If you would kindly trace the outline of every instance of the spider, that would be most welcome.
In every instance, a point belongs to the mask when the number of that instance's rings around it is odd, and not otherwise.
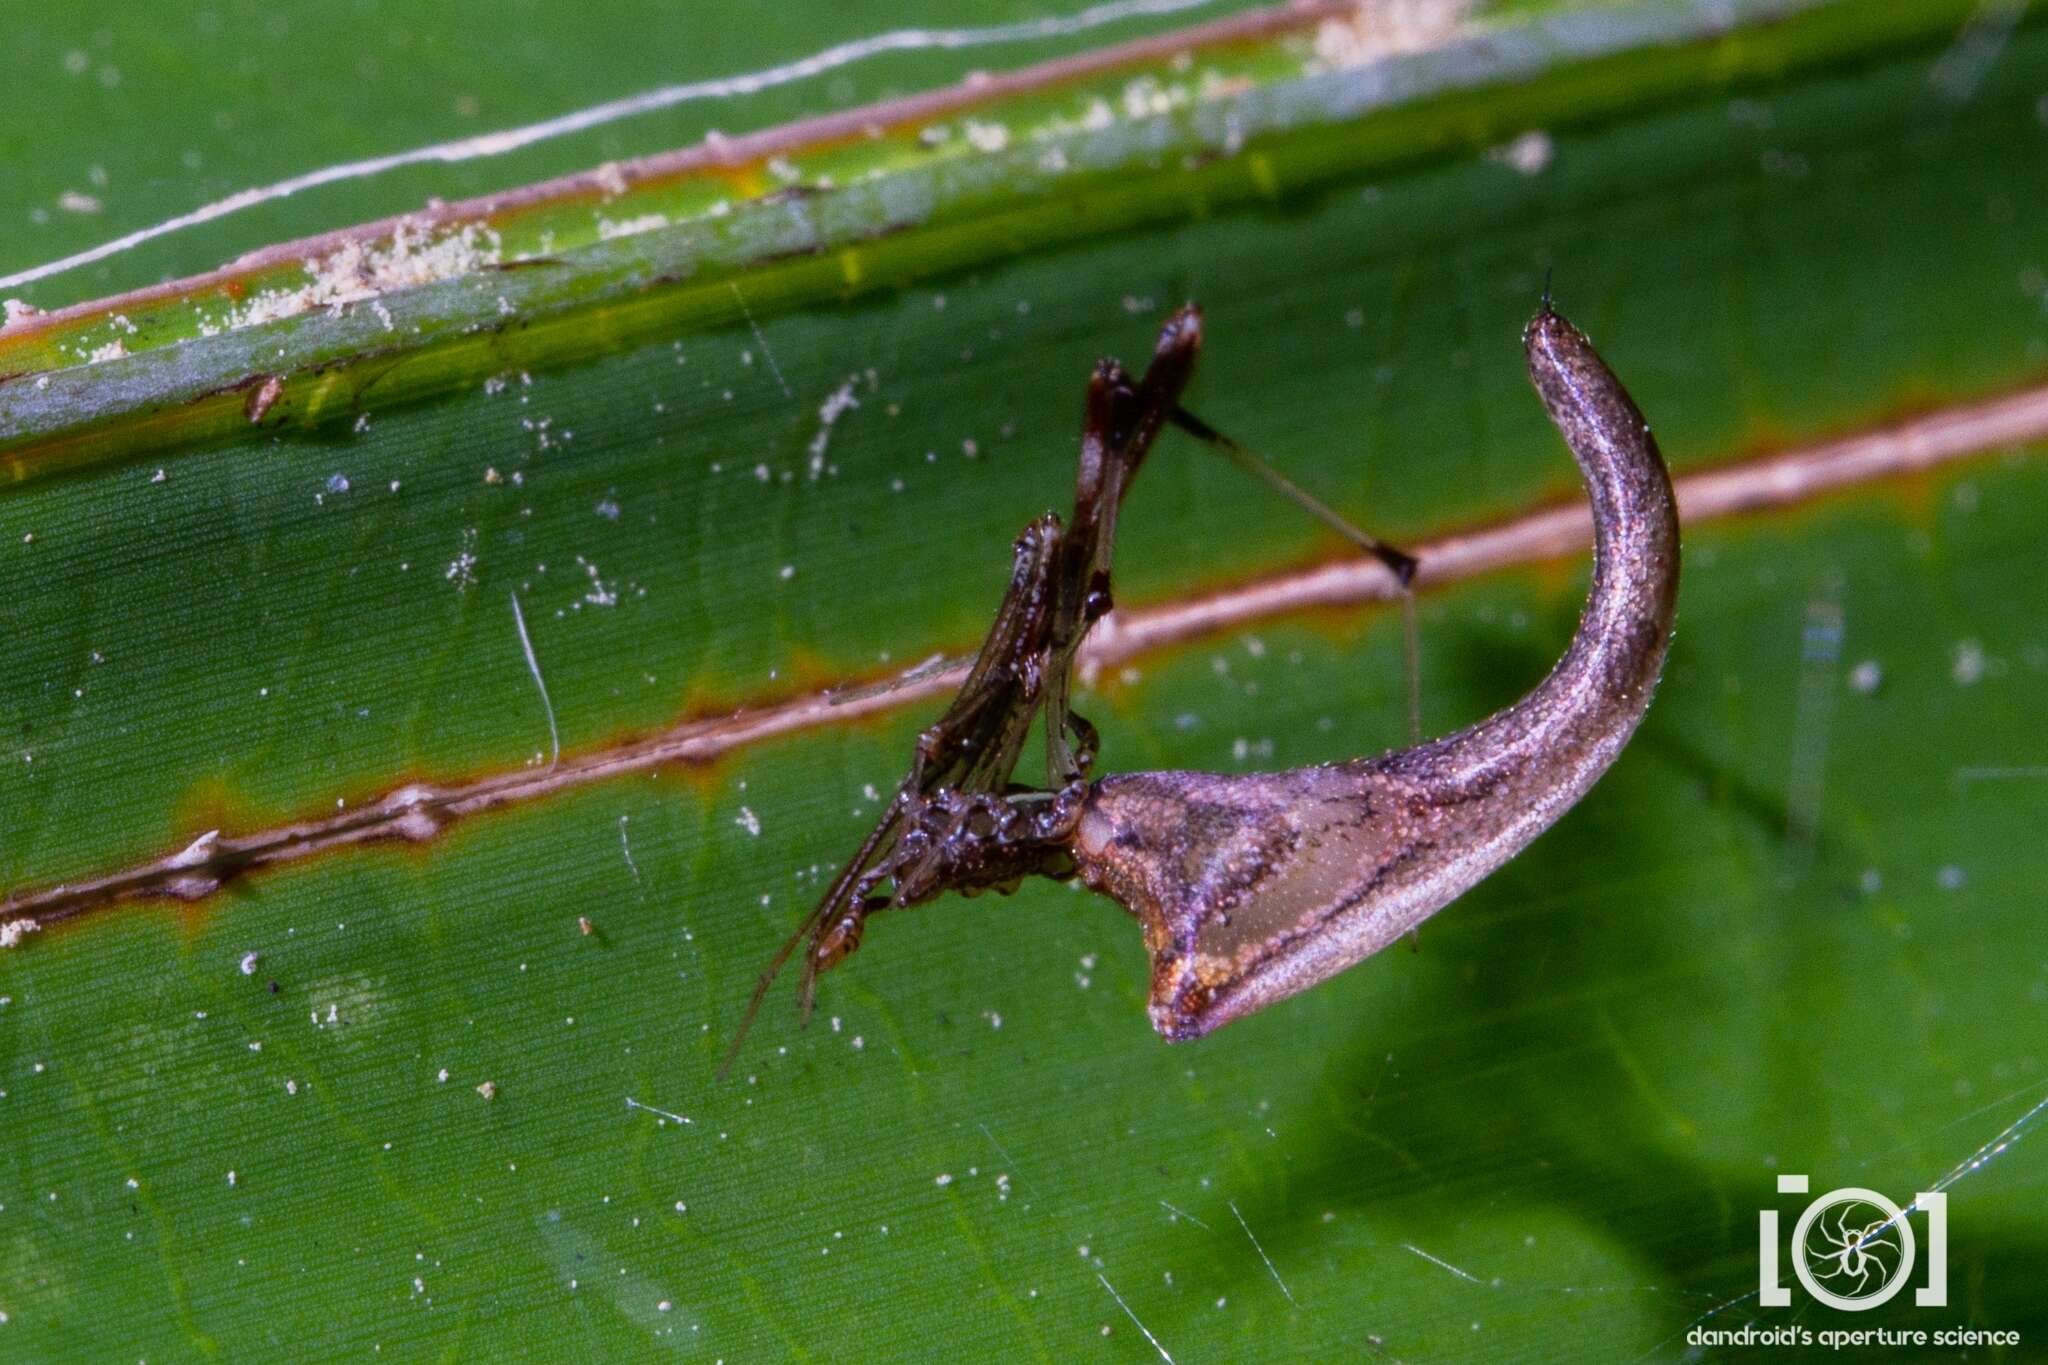
[[[1815,1225],[1823,1242],[1832,1249],[1818,1254],[1808,1251],[1808,1263],[1817,1278],[1832,1279],[1854,1277],[1854,1286],[1842,1297],[1859,1298],[1868,1290],[1871,1275],[1876,1275],[1880,1285],[1888,1278],[1896,1261],[1888,1266],[1883,1257],[1888,1252],[1895,1258],[1900,1250],[1897,1240],[1884,1239],[1881,1235],[1891,1227],[1891,1219],[1881,1216],[1866,1224],[1853,1228],[1848,1225],[1849,1204],[1844,1203],[1835,1213],[1833,1227],[1825,1215],[1816,1219]],[[1822,1268],[1832,1262],[1832,1268]]]
[[[1016,540],[1009,588],[959,694],[916,743],[909,771],[873,829],[760,976],[722,1070],[729,1068],[771,983],[802,946],[798,1011],[808,1017],[819,976],[856,950],[871,914],[926,903],[944,892],[1011,891],[1028,875],[1080,879],[1139,918],[1152,961],[1150,1018],[1168,1040],[1192,1039],[1318,983],[1400,938],[1515,854],[1574,805],[1618,755],[1649,706],[1672,629],[1678,586],[1678,521],[1668,475],[1643,415],[1585,337],[1550,308],[1548,295],[1523,337],[1530,378],[1590,488],[1595,533],[1593,590],[1569,649],[1547,677],[1519,701],[1463,731],[1372,757],[1274,773],[1133,773],[1094,779],[1099,733],[1070,707],[1073,666],[1089,628],[1110,610],[1115,517],[1134,477],[1161,430],[1172,424],[1217,449],[1333,526],[1382,564],[1403,591],[1412,733],[1416,691],[1412,588],[1418,560],[1356,529],[1180,405],[1202,340],[1201,313],[1189,304],[1167,318],[1144,375],[1135,378],[1113,359],[1097,363],[1087,391],[1072,521],[1045,514]],[[1033,722],[1044,718],[1046,786],[1019,786],[1013,779]]]

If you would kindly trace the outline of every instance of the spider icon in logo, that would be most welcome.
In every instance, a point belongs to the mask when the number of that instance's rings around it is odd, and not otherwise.
[[[1916,1253],[1915,1235],[1904,1211],[1885,1196],[1869,1189],[1849,1187],[1831,1191],[1808,1206],[1794,1227],[1792,1238],[1794,1269],[1801,1284],[1816,1300],[1837,1308],[1851,1311],[1874,1307],[1890,1299],[1911,1273]]]

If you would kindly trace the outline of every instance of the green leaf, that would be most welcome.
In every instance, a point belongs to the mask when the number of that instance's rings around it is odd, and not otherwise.
[[[1405,53],[1331,67],[1317,12],[1169,15],[977,49],[901,49],[826,75],[478,159],[342,179],[6,290],[52,311],[0,333],[0,631],[0,1119],[0,1344],[10,1356],[360,1355],[1063,1358],[1090,1344],[1123,1359],[1679,1357],[1694,1326],[2042,1329],[2048,1191],[2025,1136],[2044,1096],[2039,938],[2048,591],[2041,579],[2047,30],[2018,10],[1747,1],[1500,11]],[[930,683],[834,708],[816,694],[974,646],[1000,593],[1017,527],[1067,498],[1081,386],[1097,354],[1143,355],[1161,313],[1198,298],[1210,336],[1191,403],[1357,521],[1424,553],[1423,718],[1442,732],[1520,695],[1569,638],[1585,588],[1570,468],[1520,373],[1517,335],[1548,277],[1651,416],[1688,501],[1680,629],[1660,695],[1634,745],[1578,811],[1399,950],[1193,1046],[1150,1035],[1137,930],[1107,903],[1054,885],[877,920],[802,1032],[777,991],[730,1083],[712,1077],[758,969],[866,830],[940,699]],[[714,31],[657,7],[595,19],[460,5],[400,16],[228,10],[169,33],[38,5],[9,57],[8,108],[31,210],[0,264],[13,273],[318,166],[523,124],[660,83],[760,70],[882,27],[807,6]],[[1120,621],[1083,698],[1113,769],[1279,767],[1380,750],[1404,733],[1397,618],[1359,597],[1342,545],[1196,448],[1157,453],[1119,523]],[[1756,1218],[1789,1172],[1907,1198],[1949,1179],[1949,1307],[1760,1307]],[[947,86],[975,67],[1026,72],[850,140],[783,123]],[[728,165],[630,168],[713,127],[765,136]],[[429,194],[457,207],[257,259],[199,278],[238,252],[413,209]],[[890,6],[889,27],[1017,21],[1009,8]],[[1114,44],[1209,18],[1225,29],[1132,52]]]

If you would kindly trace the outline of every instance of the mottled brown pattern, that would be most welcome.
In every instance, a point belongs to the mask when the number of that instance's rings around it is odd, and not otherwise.
[[[1287,772],[1229,775],[1187,772],[1138,773],[1104,778],[1091,789],[1071,846],[1080,877],[1140,917],[1153,963],[1150,1015],[1167,1039],[1193,1038],[1317,984],[1399,938],[1512,857],[1569,809],[1613,762],[1650,703],[1671,631],[1679,572],[1678,523],[1668,475],[1643,415],[1582,334],[1546,307],[1524,333],[1531,380],[1588,482],[1595,530],[1593,582],[1587,607],[1568,650],[1549,676],[1519,702],[1464,731],[1382,756]]]

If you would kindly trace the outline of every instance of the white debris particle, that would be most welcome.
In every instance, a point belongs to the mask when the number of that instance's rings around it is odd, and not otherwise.
[[[1967,638],[1956,646],[1951,672],[1952,679],[1959,685],[1968,686],[1981,680],[1986,670],[1987,658],[1979,641]]]
[[[13,948],[28,934],[40,931],[42,927],[38,921],[31,917],[20,917],[0,924],[0,949]]]
[[[1163,115],[1192,102],[1193,92],[1181,84],[1166,84],[1151,76],[1143,76],[1126,83],[1119,98],[1125,114],[1132,119]]]
[[[761,824],[757,815],[748,807],[743,805],[735,819],[736,824],[747,831],[750,835],[758,837],[761,831]]]
[[[238,1182],[238,1176],[235,1170],[231,1169],[226,1172],[226,1183],[231,1187],[235,1187]]]
[[[443,1083],[449,1080],[450,1076],[449,1070],[446,1067],[439,1069],[436,1077],[437,1081]]]
[[[1000,1030],[1003,1025],[1002,1015],[998,1012],[990,1010],[982,1011],[982,1017],[987,1020],[992,1030]]]
[[[183,868],[202,864],[214,856],[220,831],[216,829],[204,832],[178,853],[166,860],[165,865],[171,868]]]
[[[1385,0],[1381,3],[1354,6],[1345,17],[1327,20],[1319,26],[1314,42],[1315,65],[1322,69],[1339,69],[1362,65],[1393,54],[1417,51],[1443,45],[1461,31],[1473,0]]]
[[[620,517],[622,510],[619,503],[615,500],[609,498],[598,501],[594,509],[598,515],[610,521],[617,521]]]
[[[325,491],[330,494],[340,494],[348,492],[351,486],[345,475],[338,472],[329,477],[325,484]]]
[[[126,357],[129,353],[122,339],[116,338],[90,351],[88,358],[89,363],[99,363]]]
[[[984,122],[970,118],[963,121],[962,130],[969,143],[977,150],[989,153],[1000,152],[1009,145],[1011,135],[1008,128],[1000,124]]]
[[[57,200],[58,206],[68,212],[84,215],[96,214],[101,211],[102,203],[97,197],[78,191],[67,189],[59,194]]]
[[[1548,133],[1541,130],[1529,130],[1507,143],[1492,148],[1488,154],[1489,158],[1526,176],[1537,176],[1550,165],[1555,155],[1554,142]]]
[[[663,1299],[658,1302],[656,1306],[658,1312],[665,1313],[672,1311],[672,1304],[670,1300]]]
[[[1858,693],[1866,696],[1874,694],[1883,683],[1883,671],[1881,665],[1874,660],[1865,660],[1855,665],[1850,672],[1849,681],[1852,688]]]
[[[778,572],[778,577],[783,581],[789,581],[795,576],[796,570],[794,565],[783,565]]]
[[[298,1092],[298,1085],[295,1079],[287,1078],[284,1083],[288,1095],[296,1095]]]
[[[860,1035],[855,1035],[850,1041],[850,1047],[854,1050],[864,1050],[864,1037]]]
[[[0,301],[0,330],[24,323],[40,315],[43,310],[18,298],[8,298]]]
[[[948,1186],[952,1183],[954,1177],[949,1173],[940,1173],[934,1177],[935,1185],[942,1188]]]
[[[620,221],[609,220],[600,216],[597,221],[597,230],[600,241],[634,235],[661,228],[670,224],[667,215],[656,212]]]
[[[494,1081],[486,1080],[475,1087],[476,1092],[487,1101],[494,1100],[498,1088]]]

